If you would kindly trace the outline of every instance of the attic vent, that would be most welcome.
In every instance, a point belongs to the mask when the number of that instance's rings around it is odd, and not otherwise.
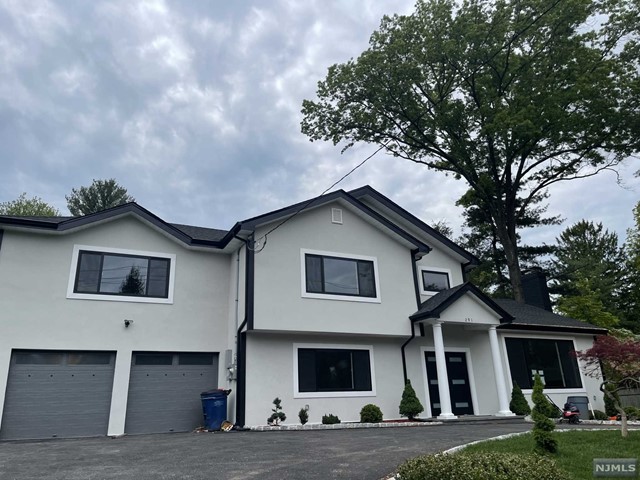
[[[335,224],[343,224],[343,214],[342,209],[336,208],[332,208],[331,211],[331,222]]]

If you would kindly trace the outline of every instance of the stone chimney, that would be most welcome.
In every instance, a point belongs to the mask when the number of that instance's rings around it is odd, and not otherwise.
[[[522,283],[525,299],[525,303],[534,306],[544,309],[548,311],[552,311],[551,303],[545,274],[542,269],[535,266],[522,275]]]

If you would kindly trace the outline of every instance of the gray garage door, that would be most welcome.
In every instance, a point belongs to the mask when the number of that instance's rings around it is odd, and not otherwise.
[[[132,434],[190,431],[204,423],[200,398],[200,392],[217,388],[218,366],[218,353],[176,353],[154,352],[133,352],[128,399],[125,433]]]
[[[32,351],[14,351],[12,355],[0,434],[0,439],[24,439],[62,437],[99,436],[107,434],[113,379],[115,353],[110,352]]]

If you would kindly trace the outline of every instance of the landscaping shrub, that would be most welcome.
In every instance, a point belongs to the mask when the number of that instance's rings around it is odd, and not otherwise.
[[[410,380],[407,380],[403,391],[401,401],[399,407],[399,412],[401,416],[406,416],[409,420],[413,420],[418,415],[424,411],[424,407],[419,400],[411,384]]]
[[[618,411],[616,410],[614,402],[609,396],[605,394],[604,396],[604,400],[605,412],[608,417],[618,416]],[[608,384],[605,388],[611,389]],[[613,394],[615,395],[617,399],[618,397],[616,393]]]
[[[628,421],[629,420],[637,420],[640,415],[640,409],[637,408],[633,406],[628,406],[623,408],[627,416]]]
[[[305,408],[301,408],[298,414],[299,419],[302,425],[305,425],[308,421],[308,412]]]
[[[521,389],[517,383],[514,384],[512,392],[511,401],[509,405],[510,410],[517,415],[528,415],[531,413],[531,409]]]
[[[532,417],[534,421],[533,436],[536,443],[536,451],[543,453],[555,453],[557,450],[557,442],[553,437],[551,433],[555,428],[555,423],[547,415],[546,408],[549,403],[543,393],[543,384],[538,374],[536,374],[534,380],[534,385],[532,394],[532,398],[534,405],[532,412]]]
[[[367,404],[361,409],[360,414],[360,423],[380,423],[383,419],[383,414],[379,407],[373,404]]]
[[[397,479],[402,480],[515,480],[566,480],[570,477],[556,466],[555,462],[547,458],[533,454],[525,455],[519,455],[511,453],[462,453],[447,455],[425,455],[407,461],[398,468]]]
[[[594,410],[592,415],[590,412],[590,419],[593,420],[606,420],[610,417],[604,412],[599,410]]]
[[[323,415],[322,420],[322,424],[337,424],[341,423],[340,419],[336,416],[332,414],[327,414],[329,415]]]
[[[271,416],[267,419],[267,423],[271,425],[278,426],[280,421],[284,422],[286,420],[286,416],[282,409],[281,403],[281,399],[275,398],[272,402],[274,406]]]

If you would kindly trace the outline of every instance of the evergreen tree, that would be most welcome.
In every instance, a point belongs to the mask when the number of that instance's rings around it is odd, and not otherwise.
[[[128,194],[126,189],[118,184],[115,179],[99,180],[94,180],[88,188],[83,186],[78,189],[73,188],[70,195],[66,196],[67,204],[70,213],[75,216],[86,215],[97,212],[136,200]]]
[[[625,273],[620,301],[621,319],[620,326],[628,329],[636,333],[640,334],[640,202],[638,202],[633,210],[634,222],[634,226],[627,230],[627,237],[623,248],[625,259]]]
[[[553,438],[552,433],[555,428],[555,423],[547,416],[548,402],[543,393],[543,384],[538,374],[535,374],[532,396],[532,400],[534,404],[532,412],[532,417],[534,421],[533,436],[536,443],[536,450],[541,453],[555,453],[557,449],[557,441]]]
[[[511,399],[509,407],[511,411],[517,415],[528,415],[531,413],[531,409],[521,389],[517,383],[514,383]]]
[[[407,379],[403,392],[399,408],[399,412],[401,416],[406,416],[409,420],[413,420],[418,415],[424,411],[424,408],[417,396],[411,384],[410,380]]]

